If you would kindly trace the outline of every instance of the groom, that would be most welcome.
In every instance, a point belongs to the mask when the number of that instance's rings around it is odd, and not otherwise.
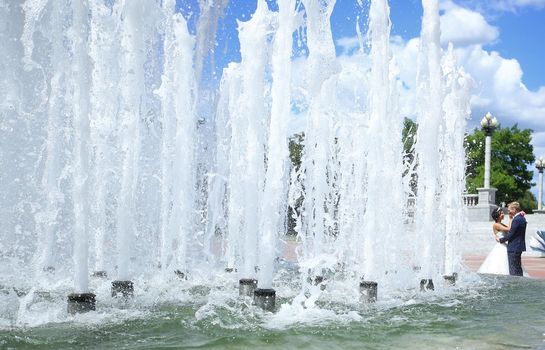
[[[507,249],[510,275],[523,276],[523,272],[521,262],[521,255],[523,251],[526,251],[525,240],[525,236],[527,223],[524,217],[519,202],[513,202],[508,205],[508,211],[509,215],[512,219],[511,223],[511,227],[508,233],[504,236],[500,238],[495,238],[498,242],[503,243],[507,241]]]

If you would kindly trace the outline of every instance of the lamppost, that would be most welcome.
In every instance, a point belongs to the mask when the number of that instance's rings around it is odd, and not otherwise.
[[[497,119],[492,116],[489,111],[483,118],[480,123],[481,126],[486,135],[485,140],[485,165],[484,184],[484,188],[490,188],[490,172],[491,150],[491,139],[492,135],[498,124]]]
[[[545,167],[545,159],[542,157],[536,161],[535,165],[538,170],[539,174],[538,187],[538,209],[535,213],[545,213],[545,209],[544,211],[542,206],[543,198],[543,175]]]
[[[488,112],[483,118],[480,123],[481,126],[486,135],[485,140],[485,163],[484,184],[483,188],[477,188],[478,194],[478,204],[474,207],[470,213],[470,221],[492,221],[490,213],[498,207],[495,204],[495,194],[497,189],[490,187],[490,173],[491,151],[491,138],[494,131],[498,125],[498,120]]]

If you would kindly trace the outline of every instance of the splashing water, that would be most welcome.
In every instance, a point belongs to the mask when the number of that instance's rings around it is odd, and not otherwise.
[[[28,291],[32,288],[85,291],[108,288],[89,278],[90,270],[107,271],[110,277],[140,282],[142,293],[152,293],[150,284],[163,291],[173,288],[174,271],[182,272],[188,286],[228,285],[234,277],[258,279],[259,288],[277,288],[295,298],[284,303],[316,308],[327,284],[336,303],[350,295],[357,299],[360,278],[379,282],[380,296],[387,297],[415,287],[420,278],[442,279],[442,275],[462,270],[456,246],[458,231],[452,221],[463,208],[464,132],[469,110],[469,77],[457,67],[452,48],[444,58],[439,43],[438,1],[425,0],[417,80],[418,131],[416,147],[418,181],[415,220],[406,217],[409,173],[404,176],[398,66],[390,48],[390,9],[387,0],[373,0],[370,5],[367,41],[370,49],[360,48],[357,67],[347,68],[336,54],[330,20],[336,0],[278,0],[276,10],[266,0],[258,0],[252,18],[235,26],[240,48],[240,62],[226,62],[218,84],[204,66],[209,62],[215,71],[217,27],[229,5],[226,1],[199,1],[200,16],[195,26],[189,15],[180,13],[174,0],[94,1],[25,1],[24,6],[0,5],[0,21],[10,29],[0,31],[4,54],[0,62],[2,166],[1,200],[1,283]],[[292,165],[288,144],[291,121],[298,118],[306,119],[300,167]],[[286,269],[295,272],[296,287],[286,292]],[[349,98],[342,87],[347,75],[355,82]],[[287,237],[288,221],[294,220],[296,237]],[[32,270],[32,277],[22,278],[22,270]],[[236,274],[225,274],[225,267],[237,270]],[[17,313],[23,319],[26,306]]]

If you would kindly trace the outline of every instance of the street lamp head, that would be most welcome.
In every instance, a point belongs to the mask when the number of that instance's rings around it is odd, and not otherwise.
[[[490,112],[487,112],[487,113],[483,118],[480,123],[480,124],[482,128],[485,132],[487,136],[491,136],[491,135],[496,127],[498,126],[498,122],[496,118],[492,116]]]
[[[487,113],[482,119],[480,122],[480,124],[483,128],[489,125],[489,124],[493,118],[490,112],[487,112]]]
[[[543,171],[545,168],[545,160],[542,155],[536,162],[535,165],[539,172],[543,172]]]

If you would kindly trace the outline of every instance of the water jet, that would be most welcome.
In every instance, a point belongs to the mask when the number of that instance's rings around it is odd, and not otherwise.
[[[60,1],[24,1],[25,6],[0,6],[0,37],[6,45],[0,66],[6,93],[0,93],[1,139],[8,141],[0,163],[7,164],[0,186],[2,210],[2,229],[0,246],[15,254],[0,257],[2,283],[29,291],[34,281],[65,291],[73,279],[79,294],[69,297],[69,313],[93,309],[88,285],[110,291],[113,298],[134,296],[134,281],[142,281],[141,293],[177,300],[171,286],[202,297],[190,307],[207,322],[215,303],[216,291],[232,287],[234,271],[247,278],[239,280],[239,296],[254,298],[256,306],[272,312],[277,308],[273,283],[306,300],[305,308],[321,307],[323,298],[332,298],[333,305],[347,302],[337,288],[348,288],[365,303],[376,302],[380,282],[381,296],[413,288],[421,276],[441,276],[438,266],[453,271],[445,254],[421,256],[448,241],[440,213],[414,215],[406,225],[409,177],[426,168],[433,176],[416,176],[420,190],[437,183],[434,198],[456,210],[460,193],[446,181],[459,181],[441,174],[449,167],[442,157],[423,157],[428,153],[437,154],[437,139],[463,159],[463,135],[448,132],[465,128],[466,108],[464,92],[433,83],[447,79],[437,72],[443,57],[430,54],[431,47],[440,47],[438,36],[428,35],[422,39],[420,84],[433,92],[433,97],[414,100],[430,120],[414,113],[426,134],[420,136],[417,158],[426,160],[412,174],[405,162],[402,135],[403,124],[398,87],[403,86],[390,45],[389,9],[386,1],[372,0],[369,11],[369,36],[362,35],[362,47],[353,65],[345,66],[339,55],[331,28],[335,1],[279,0],[276,8],[263,0],[257,0],[256,12],[228,30],[240,44],[240,60],[219,60],[217,67],[205,67],[222,43],[214,38],[224,0],[215,0],[190,22],[177,1],[72,1],[68,9]],[[31,318],[35,302],[30,294],[9,322],[20,324]],[[291,132],[304,132],[304,137],[294,139],[300,148],[300,160],[292,162],[288,140]],[[436,108],[446,90],[455,103],[447,116]],[[448,78],[463,86],[464,74],[452,66]],[[28,284],[22,267],[32,264],[33,278]],[[437,236],[418,245],[412,237],[426,237],[431,231]],[[424,197],[414,199],[414,208],[427,207]],[[411,270],[411,266],[434,267],[437,271]],[[427,28],[440,22],[427,16]],[[107,272],[118,271],[114,281],[108,280]],[[119,303],[106,298],[113,312]],[[49,296],[41,306],[46,307],[56,299]],[[300,121],[299,130],[292,130],[292,121]],[[374,280],[357,282],[362,274]],[[16,296],[4,291],[5,301]],[[327,284],[332,293],[321,293]],[[90,276],[87,263],[96,270]],[[463,171],[463,162],[454,163]]]

